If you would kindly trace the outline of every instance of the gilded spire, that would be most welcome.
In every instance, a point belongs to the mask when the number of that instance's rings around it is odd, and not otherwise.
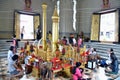
[[[55,6],[54,12],[52,18],[53,19],[54,18],[58,18],[59,17],[57,11],[57,7]]]

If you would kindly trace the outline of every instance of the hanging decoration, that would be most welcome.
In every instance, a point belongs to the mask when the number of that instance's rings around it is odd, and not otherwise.
[[[31,2],[32,4],[31,0],[25,0],[25,6],[24,10],[29,11],[33,10],[31,8]]]
[[[105,9],[110,8],[110,4],[109,0],[103,0],[103,9]]]

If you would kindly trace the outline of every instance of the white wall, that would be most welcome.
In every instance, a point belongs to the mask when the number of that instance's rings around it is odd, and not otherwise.
[[[70,34],[68,33],[75,33],[75,31],[73,29],[73,16],[72,18],[73,14],[73,5],[72,0],[67,1],[69,0],[60,0],[60,32],[61,36],[68,35]]]

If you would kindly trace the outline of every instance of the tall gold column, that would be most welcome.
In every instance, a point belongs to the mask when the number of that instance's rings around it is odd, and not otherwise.
[[[57,11],[57,9],[56,6],[52,17],[53,24],[52,31],[52,51],[55,51],[56,50],[56,46],[59,36],[58,26],[59,24],[59,17]]]
[[[42,36],[43,42],[42,41],[43,47],[43,49],[46,50],[46,31],[47,33],[46,26],[46,14],[47,4],[45,3],[42,4],[43,14],[43,32]]]
[[[98,40],[99,38],[99,25],[100,15],[96,14],[94,14],[92,15],[92,19],[91,32],[91,40]]]

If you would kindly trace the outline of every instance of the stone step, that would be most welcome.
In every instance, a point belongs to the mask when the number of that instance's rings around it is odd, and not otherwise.
[[[111,44],[105,43],[93,42],[84,43],[88,46],[91,46],[92,48],[96,48],[97,53],[102,57],[107,58],[108,58],[108,54],[107,54],[109,49],[112,48],[113,48],[114,52],[115,53],[117,57],[119,62],[120,62],[120,44]]]

